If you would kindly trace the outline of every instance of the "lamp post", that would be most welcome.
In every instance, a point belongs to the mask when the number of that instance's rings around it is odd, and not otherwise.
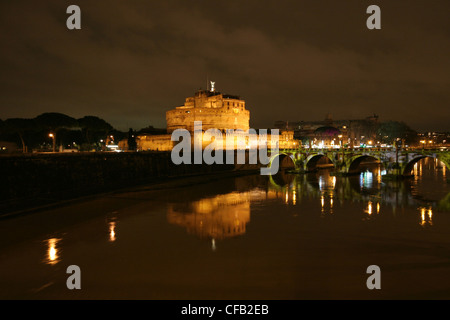
[[[338,135],[339,141],[339,145],[342,152],[342,162],[344,162],[345,158],[344,150],[343,141],[343,135]]]
[[[55,139],[55,135],[54,133],[50,133],[49,136],[51,139],[52,137],[52,149],[54,153],[55,151],[55,141],[56,143]]]

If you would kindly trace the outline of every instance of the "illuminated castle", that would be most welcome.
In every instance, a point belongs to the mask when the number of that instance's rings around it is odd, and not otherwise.
[[[210,129],[218,129],[224,133],[228,129],[248,131],[249,127],[250,112],[245,109],[245,101],[237,96],[224,94],[216,91],[212,81],[210,91],[202,90],[197,91],[193,97],[186,98],[184,105],[175,108],[166,112],[167,132],[169,133],[165,135],[144,135],[138,136],[138,149],[143,151],[147,150],[170,151],[173,147],[174,143],[171,139],[171,133],[177,129],[185,129],[194,134],[194,121],[202,121],[202,131]]]
[[[213,86],[210,91],[199,90],[194,97],[189,97],[185,99],[185,104],[181,106],[166,112],[167,129],[169,134],[177,129],[186,129],[192,133],[194,130],[194,121],[202,121],[203,130],[207,130],[213,128],[220,129],[223,133],[227,129],[240,129],[246,132],[249,128],[250,112],[245,109],[245,101],[238,96],[226,95],[215,91]]]
[[[193,136],[194,132],[194,122],[201,121],[202,131],[201,139],[203,148],[212,143],[215,137],[211,137],[211,133],[204,133],[209,129],[218,129],[224,136],[222,142],[219,140],[213,142],[216,149],[229,148],[226,144],[225,138],[226,130],[240,130],[240,132],[236,132],[233,141],[232,149],[251,148],[256,148],[258,143],[250,141],[248,133],[249,129],[250,112],[246,108],[246,104],[244,100],[237,96],[225,94],[215,91],[214,82],[211,82],[211,90],[201,90],[197,91],[194,96],[186,97],[184,105],[177,107],[166,112],[167,132],[169,134],[157,135],[146,134],[137,136],[137,150],[142,151],[152,150],[155,151],[171,151],[176,141],[171,141],[171,133],[178,129],[184,129],[189,131]],[[279,143],[279,148],[297,148],[299,145],[299,141],[293,139],[293,131],[282,131]],[[266,135],[268,149],[272,147],[270,137],[270,133]]]

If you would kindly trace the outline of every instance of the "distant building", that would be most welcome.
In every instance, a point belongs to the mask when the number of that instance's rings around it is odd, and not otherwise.
[[[377,145],[378,116],[374,115],[364,119],[344,120],[333,120],[331,114],[328,114],[324,120],[318,121],[275,121],[275,128],[282,130],[290,130],[294,132],[294,138],[301,140],[304,145],[315,147],[350,146],[371,145]]]
[[[426,147],[446,147],[450,146],[450,132],[426,132],[422,133],[418,133],[418,137],[420,140],[419,142],[421,146]]]

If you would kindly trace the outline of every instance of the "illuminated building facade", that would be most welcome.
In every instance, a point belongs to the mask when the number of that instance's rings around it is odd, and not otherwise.
[[[202,130],[215,129],[219,129],[224,133],[228,129],[248,131],[249,127],[250,112],[245,107],[245,101],[238,96],[226,95],[219,92],[199,90],[193,97],[186,98],[184,105],[166,112],[166,120],[168,133],[172,133],[175,129],[185,129],[193,133],[194,129],[194,121],[202,121]]]
[[[378,143],[377,138],[377,129],[379,124],[377,114],[364,119],[344,120],[333,120],[331,114],[328,114],[324,120],[318,121],[279,121],[275,122],[275,128],[294,131],[294,137],[302,141],[306,147],[331,147],[348,146],[375,145]]]
[[[167,134],[161,135],[152,135],[146,134],[137,136],[137,150],[142,151],[152,150],[155,151],[171,151],[177,141],[171,141],[171,133],[178,129],[184,129],[190,132],[192,137],[194,134],[194,121],[201,121],[202,127],[201,139],[203,148],[213,143],[215,149],[243,149],[256,148],[259,144],[258,139],[265,138],[267,142],[267,148],[273,148],[270,135],[256,134],[253,140],[249,137],[249,128],[250,112],[246,108],[246,102],[238,96],[225,94],[216,91],[212,82],[210,91],[201,90],[197,91],[194,96],[186,98],[184,105],[177,107],[166,112]],[[279,143],[279,148],[295,148],[299,146],[299,141],[294,139],[294,131],[281,132]],[[221,132],[223,140],[218,142],[207,130],[216,129]],[[227,145],[226,138],[227,130],[235,130],[232,144]],[[190,141],[194,144],[194,138]]]

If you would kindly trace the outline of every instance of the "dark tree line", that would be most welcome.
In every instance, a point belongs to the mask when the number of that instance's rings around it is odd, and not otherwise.
[[[32,119],[18,118],[12,118],[4,120],[0,120],[0,141],[14,142],[21,148],[23,152],[30,152],[34,149],[45,149],[52,145],[54,136],[56,146],[63,146],[65,149],[70,148],[75,148],[81,151],[96,150],[101,150],[108,137],[113,136],[115,141],[117,142],[124,138],[127,138],[127,134],[114,129],[109,123],[102,119],[94,116],[86,116],[80,119],[76,119],[64,114],[58,113],[44,113]]]
[[[418,140],[418,136],[417,132],[409,127],[406,123],[397,121],[387,121],[379,124],[377,132],[377,136],[380,141],[384,143],[393,144],[400,140],[402,144],[403,143],[410,145],[417,144]]]

